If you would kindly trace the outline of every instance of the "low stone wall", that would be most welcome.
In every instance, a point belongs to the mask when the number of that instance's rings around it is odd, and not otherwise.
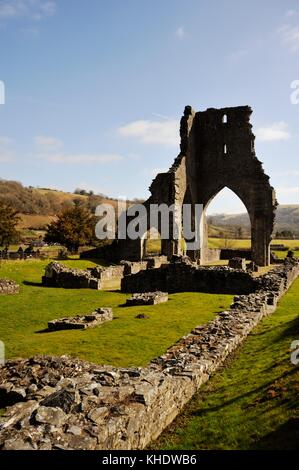
[[[148,265],[147,261],[131,261],[123,260],[119,263],[123,266],[124,266],[124,273],[125,277],[127,275],[135,274],[143,270],[146,270]]]
[[[0,279],[0,295],[16,294],[19,293],[19,285],[14,282],[15,281],[4,279]]]
[[[130,293],[143,292],[152,292],[160,290],[166,292],[188,292],[192,291],[199,292],[215,293],[234,294],[238,293],[243,294],[254,292],[258,285],[258,281],[248,273],[230,268],[225,266],[205,267],[201,267],[194,263],[184,262],[176,262],[163,265],[158,269],[141,271],[138,273],[126,276],[122,279],[121,286],[121,291]]]
[[[168,300],[168,293],[157,291],[158,292],[139,293],[135,293],[132,297],[127,299],[126,301],[126,305],[128,306],[145,305],[155,305],[161,303],[167,302]]]
[[[24,449],[142,449],[158,436],[171,422],[195,393],[224,362],[227,357],[239,346],[262,318],[275,310],[278,301],[299,274],[299,263],[292,259],[259,279],[259,289],[247,296],[236,296],[230,310],[219,313],[214,320],[199,326],[179,341],[164,354],[151,362],[146,368],[115,368],[108,366],[99,366],[64,356],[59,358],[47,357],[37,357],[26,360],[9,361],[0,370],[0,407],[11,405],[0,420],[0,447],[7,450]]]
[[[116,266],[103,267],[99,266],[92,268],[88,268],[89,273],[90,271],[91,276],[98,279],[102,282],[106,281],[119,280],[119,281],[123,278],[124,274],[124,266],[120,265],[116,265]]]
[[[98,279],[92,276],[90,272],[86,270],[74,269],[69,268],[57,262],[51,262],[45,269],[45,274],[42,278],[42,284],[47,287],[75,288],[87,288],[100,290],[101,286],[101,281]]]
[[[74,317],[67,317],[53,320],[48,323],[48,329],[52,331],[62,330],[77,329],[83,329],[92,328],[101,324],[105,322],[113,320],[113,312],[111,308],[98,308],[93,312],[89,314],[83,315],[78,315]]]
[[[167,262],[167,258],[164,256],[158,256],[156,257],[150,257],[138,262],[127,261],[123,261],[118,265],[113,265],[108,267],[98,266],[90,268],[86,270],[76,269],[71,269],[60,263],[56,262],[51,262],[45,269],[45,274],[42,278],[42,285],[49,287],[78,288],[85,288],[100,289],[103,287],[103,283],[108,281],[121,281],[124,276],[133,274],[150,269],[158,269]]]
[[[119,265],[115,265],[107,267],[98,266],[94,268],[88,268],[92,276],[103,281],[120,280],[125,276],[123,275],[135,274],[143,270],[160,268],[162,264],[167,263],[167,256],[154,256],[152,257],[148,257],[141,261],[129,261],[125,260],[121,261]]]

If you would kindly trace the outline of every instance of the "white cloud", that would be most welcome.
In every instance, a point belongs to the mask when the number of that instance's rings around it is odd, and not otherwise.
[[[288,24],[283,26],[279,29],[279,34],[281,35],[282,41],[285,45],[289,47],[292,52],[296,52],[299,51],[299,26],[292,26]]]
[[[266,127],[261,127],[256,130],[256,136],[258,140],[263,141],[273,141],[288,140],[290,137],[290,133],[288,129],[288,124],[283,121],[279,122],[277,122],[270,125]]]
[[[115,154],[91,154],[87,153],[69,154],[64,151],[64,145],[62,141],[54,137],[41,135],[34,138],[34,142],[36,147],[36,156],[40,159],[45,160],[49,162],[55,163],[72,164],[92,164],[90,163],[102,164],[111,163],[117,161],[122,160],[122,156]]]
[[[292,9],[286,11],[285,16],[289,18],[290,17],[292,17],[296,15],[297,13],[297,11]]]
[[[5,136],[0,136],[0,162],[9,162],[13,160],[14,158],[14,153],[11,147],[13,143],[13,141],[9,138]]]
[[[46,17],[53,16],[56,12],[56,2],[52,0],[0,0],[0,19],[5,19],[5,20],[17,18],[22,17],[26,17],[38,21]]]
[[[183,39],[185,36],[185,30],[183,26],[180,26],[176,29],[175,34],[179,39]]]
[[[135,138],[140,142],[146,144],[158,144],[172,147],[178,146],[179,142],[179,122],[175,120],[156,121],[144,120],[137,120],[139,121],[134,121],[118,129],[118,133],[123,137],[130,138]]]

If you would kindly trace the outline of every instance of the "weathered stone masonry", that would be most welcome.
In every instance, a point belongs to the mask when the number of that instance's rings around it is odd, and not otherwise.
[[[14,282],[15,281],[4,279],[0,279],[0,295],[3,294],[7,295],[10,294],[14,294],[19,293],[19,285]]]
[[[93,277],[90,271],[69,268],[57,262],[52,262],[46,266],[45,270],[45,274],[42,278],[42,284],[47,287],[77,288],[89,288],[98,290],[101,289],[101,281],[95,277]]]
[[[218,109],[210,108],[202,112],[195,112],[190,106],[186,106],[180,125],[180,152],[168,172],[158,174],[150,186],[151,196],[144,204],[148,211],[151,204],[165,204],[169,207],[173,204],[180,207],[186,203],[190,204],[194,215],[195,204],[203,204],[203,214],[201,219],[202,235],[199,250],[190,250],[187,254],[194,259],[199,259],[202,265],[216,255],[208,250],[208,233],[205,213],[211,201],[225,187],[229,188],[239,197],[246,207],[251,221],[252,259],[259,266],[270,266],[270,245],[277,203],[274,190],[255,153],[255,139],[250,121],[252,111],[249,106],[230,107]],[[103,253],[118,261],[122,259],[141,260],[144,256],[144,243],[146,233],[136,240],[124,239],[115,240]],[[175,254],[180,254],[182,249],[181,240],[169,239],[162,239],[162,254],[170,258]],[[149,223],[146,229],[154,228],[161,233],[161,226],[151,227]],[[170,233],[173,222],[170,217]],[[185,227],[181,226],[182,237]]]
[[[141,292],[153,292],[159,290],[170,293],[179,292],[200,292],[215,293],[234,294],[238,293],[247,294],[256,290],[259,285],[259,281],[253,278],[249,273],[224,266],[202,267],[187,260],[184,262],[174,262],[163,265],[160,269],[142,271],[124,277],[121,282],[121,290],[124,292],[134,293]]]
[[[112,308],[99,308],[89,314],[79,315],[72,317],[66,317],[53,320],[48,323],[48,329],[51,331],[73,329],[83,329],[92,328],[99,325],[104,323],[113,319],[113,313]]]
[[[224,362],[228,355],[235,350],[262,318],[275,310],[278,301],[299,274],[299,265],[297,261],[290,260],[259,279],[259,289],[249,295],[236,297],[230,310],[218,314],[215,319],[196,328],[160,357],[154,360],[145,368],[118,368],[96,365],[66,357],[37,357],[26,360],[9,361],[0,370],[0,407],[10,404],[0,422],[0,445],[4,449],[142,449],[158,436],[168,424],[172,421],[194,394]]]

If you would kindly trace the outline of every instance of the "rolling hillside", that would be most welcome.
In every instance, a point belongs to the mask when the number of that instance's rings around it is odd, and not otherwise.
[[[284,231],[289,231],[293,232],[295,236],[299,236],[299,205],[279,205],[277,209],[274,233]],[[229,227],[241,227],[248,231],[250,226],[249,217],[247,213],[243,213],[239,214],[219,214],[213,215],[209,217],[209,224],[215,227],[220,228],[226,229]]]
[[[80,194],[78,189],[75,194],[54,189],[42,188],[24,187],[21,183],[14,181],[0,180],[0,201],[8,203],[18,210],[21,216],[20,229],[25,230],[45,230],[46,225],[64,208],[69,207],[77,203],[81,204],[94,212],[96,206],[102,203],[110,203],[117,207],[117,200],[108,197],[102,194],[95,194],[82,191],[85,194]],[[250,224],[248,214],[242,213],[240,214],[217,214],[208,217],[210,236],[217,237],[242,238],[250,235]],[[292,232],[297,237],[299,237],[299,205],[280,205],[277,210],[277,215],[274,233],[287,230]]]
[[[22,230],[44,230],[47,224],[63,209],[78,203],[93,211],[94,211],[97,205],[108,202],[116,207],[117,205],[117,200],[108,198],[107,196],[90,193],[82,194],[65,192],[53,189],[43,188],[24,187],[20,182],[12,181],[0,180],[0,201],[10,204],[20,213],[21,219],[19,228]]]

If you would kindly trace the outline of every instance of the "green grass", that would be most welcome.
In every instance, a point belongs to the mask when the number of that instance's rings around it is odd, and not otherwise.
[[[231,248],[250,248],[251,246],[251,240],[249,239],[229,239],[217,238],[209,237],[209,247],[212,248],[223,248],[226,242]],[[272,240],[271,244],[281,244],[292,249],[299,247],[299,240],[285,240],[276,239]]]
[[[28,357],[37,354],[53,354],[58,355],[67,354],[98,363],[119,366],[143,366],[154,357],[161,354],[182,336],[187,333],[195,326],[206,322],[213,318],[217,312],[229,306],[233,296],[194,293],[171,294],[169,302],[155,306],[123,307],[127,295],[118,291],[98,291],[86,289],[74,290],[42,287],[40,283],[44,268],[48,261],[33,261],[3,262],[0,269],[0,276],[14,280],[21,284],[20,295],[0,296],[0,339],[5,342],[7,358]],[[112,307],[114,312],[114,320],[96,328],[83,331],[79,330],[39,333],[46,328],[49,320],[61,317],[88,313],[100,306]],[[67,266],[85,268],[94,264],[88,260],[69,260],[64,262]],[[144,313],[150,317],[147,319],[136,319],[135,316],[140,313]]]
[[[209,237],[209,248],[225,248],[225,246],[228,248],[236,249],[251,248],[251,239],[229,239],[217,238]],[[156,253],[161,251],[161,240],[149,239],[147,242],[147,253]],[[293,250],[297,247],[299,247],[299,240],[273,240],[271,244],[282,244],[289,248]],[[286,257],[287,251],[275,251],[275,254],[282,259]],[[299,250],[295,251],[295,256],[299,257]]]
[[[251,246],[251,239],[232,239],[226,240],[219,238],[215,238],[209,237],[209,248],[224,248],[225,244],[227,244],[227,248],[237,249],[250,248]],[[273,240],[271,244],[282,244],[286,246],[293,250],[299,246],[299,240]],[[287,256],[287,251],[275,251],[274,252],[278,258],[283,259]],[[299,257],[299,249],[294,251],[295,256]]]
[[[182,414],[151,447],[155,449],[289,449],[299,448],[299,366],[292,365],[290,361],[290,345],[293,340],[299,339],[299,278],[280,303],[276,312],[261,323],[248,338],[233,359],[209,381],[187,406]]]

